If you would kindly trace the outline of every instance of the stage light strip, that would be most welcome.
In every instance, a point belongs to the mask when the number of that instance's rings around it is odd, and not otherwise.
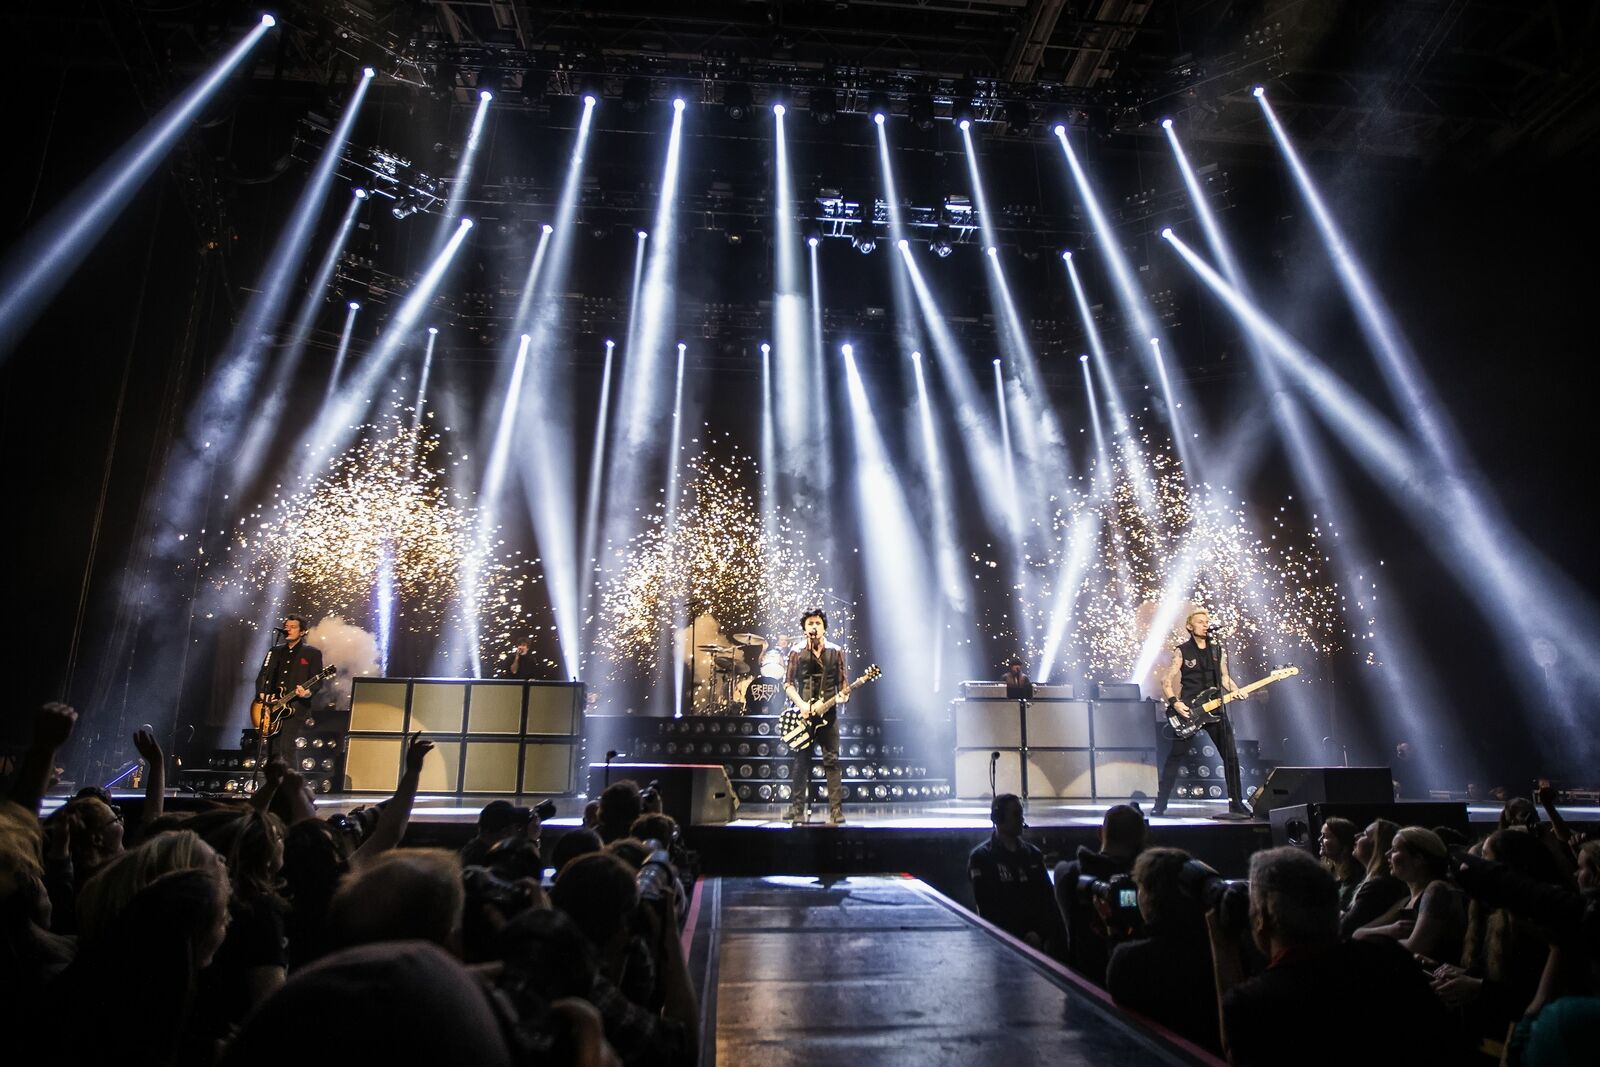
[[[776,365],[780,383],[777,391],[787,401],[774,412],[777,419],[774,458],[782,471],[792,477],[804,474],[818,451],[817,426],[811,417],[826,404],[797,402],[805,395],[811,347],[806,336],[806,317],[787,143],[783,104],[773,108],[775,144],[773,231],[775,247],[771,361]]]
[[[131,140],[40,221],[13,249],[0,269],[0,362],[8,356],[46,305],[95,246],[220,87],[274,24],[275,18],[264,14],[251,31],[210,68],[207,74],[166,107]]]

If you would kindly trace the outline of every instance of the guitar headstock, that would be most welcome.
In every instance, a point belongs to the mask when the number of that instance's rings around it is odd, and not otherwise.
[[[860,677],[859,682],[863,683],[871,681],[880,677],[882,673],[881,668],[875,663],[868,666],[864,672]]]
[[[1295,666],[1286,666],[1272,671],[1270,676],[1276,680],[1280,680],[1295,676],[1299,674],[1299,668]]]

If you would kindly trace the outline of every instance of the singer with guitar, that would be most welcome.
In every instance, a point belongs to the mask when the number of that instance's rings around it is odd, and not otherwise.
[[[284,617],[282,628],[276,631],[284,636],[284,644],[276,644],[268,651],[256,680],[257,706],[265,707],[273,697],[293,693],[285,716],[301,715],[310,709],[313,679],[323,671],[322,651],[305,642],[306,624],[303,618],[295,614]],[[279,751],[280,742],[272,741],[272,751],[275,755],[288,753]],[[253,721],[252,726],[259,731],[262,727],[261,721]]]
[[[1184,624],[1190,637],[1177,647],[1171,666],[1162,681],[1163,692],[1173,711],[1185,719],[1194,714],[1190,705],[1206,690],[1218,689],[1243,700],[1248,695],[1235,684],[1229,673],[1227,653],[1211,633],[1209,613],[1199,609],[1188,616]],[[1201,732],[1209,736],[1223,760],[1231,816],[1249,818],[1252,814],[1243,803],[1239,764],[1231,717],[1224,713],[1219,720],[1204,725]],[[1160,772],[1157,798],[1151,812],[1152,816],[1164,815],[1180,764],[1200,732],[1185,737],[1176,737]]]
[[[817,706],[833,697],[840,707],[848,701],[850,690],[843,649],[826,640],[827,619],[823,611],[815,608],[801,617],[805,643],[789,652],[783,690],[791,702],[802,707]],[[835,827],[843,824],[841,777],[838,761],[840,745],[836,711],[821,716],[823,722],[814,732],[815,744],[805,749],[791,749],[790,765],[793,799],[785,818],[794,826],[804,825],[809,807],[811,753],[816,746],[822,749],[829,808],[828,824]]]

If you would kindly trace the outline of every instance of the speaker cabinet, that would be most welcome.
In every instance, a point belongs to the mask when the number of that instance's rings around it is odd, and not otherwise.
[[[957,750],[955,761],[955,780],[956,796],[963,798],[978,798],[990,795],[989,764],[992,749]],[[1021,752],[1002,750],[996,768],[995,792],[1000,793],[1023,793]]]
[[[1152,701],[1101,701],[1092,704],[1092,718],[1095,748],[1155,748],[1157,741],[1156,713]]]
[[[1154,796],[1159,785],[1154,749],[1139,750],[1126,749],[1122,750],[1096,750],[1094,754],[1096,796],[1111,798],[1143,795]]]
[[[1021,713],[1017,702],[1011,701],[960,702],[956,707],[956,748],[984,748],[991,749],[1020,748],[1022,743]]]
[[[1357,768],[1333,767],[1280,767],[1273,769],[1261,786],[1249,797],[1253,812],[1258,817],[1268,816],[1276,807],[1315,803],[1381,804],[1393,802],[1393,787],[1389,769],[1385,767]]]
[[[1090,744],[1089,704],[1077,701],[1035,701],[1028,706],[1026,725],[1029,749],[1048,748],[1088,748]]]
[[[1047,751],[1031,750],[1028,757],[1028,795],[1032,798],[1090,798],[1095,794],[1091,769],[1091,754],[1087,749],[1075,751]]]
[[[734,817],[739,804],[725,769],[721,764],[674,764],[614,763],[609,768],[609,782],[632,779],[642,788],[653,782],[657,783],[663,803],[663,810],[682,827],[729,823]],[[605,763],[588,765],[588,796],[598,798],[606,786],[607,770]]]

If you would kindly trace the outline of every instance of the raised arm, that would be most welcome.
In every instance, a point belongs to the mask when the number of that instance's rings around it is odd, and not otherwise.
[[[146,765],[144,805],[138,829],[138,836],[142,836],[154,822],[163,816],[166,782],[165,755],[152,730],[142,728],[134,734],[133,739],[136,749]]]
[[[420,775],[426,756],[434,747],[432,742],[423,738],[420,731],[412,736],[406,754],[404,771],[394,796],[382,806],[382,811],[371,835],[351,857],[351,868],[357,868],[375,856],[398,845],[406,830],[420,783]]]
[[[67,741],[77,720],[77,714],[73,708],[61,703],[51,702],[43,705],[35,712],[33,737],[19,764],[10,792],[10,798],[36,816],[53,771],[56,751]]]

